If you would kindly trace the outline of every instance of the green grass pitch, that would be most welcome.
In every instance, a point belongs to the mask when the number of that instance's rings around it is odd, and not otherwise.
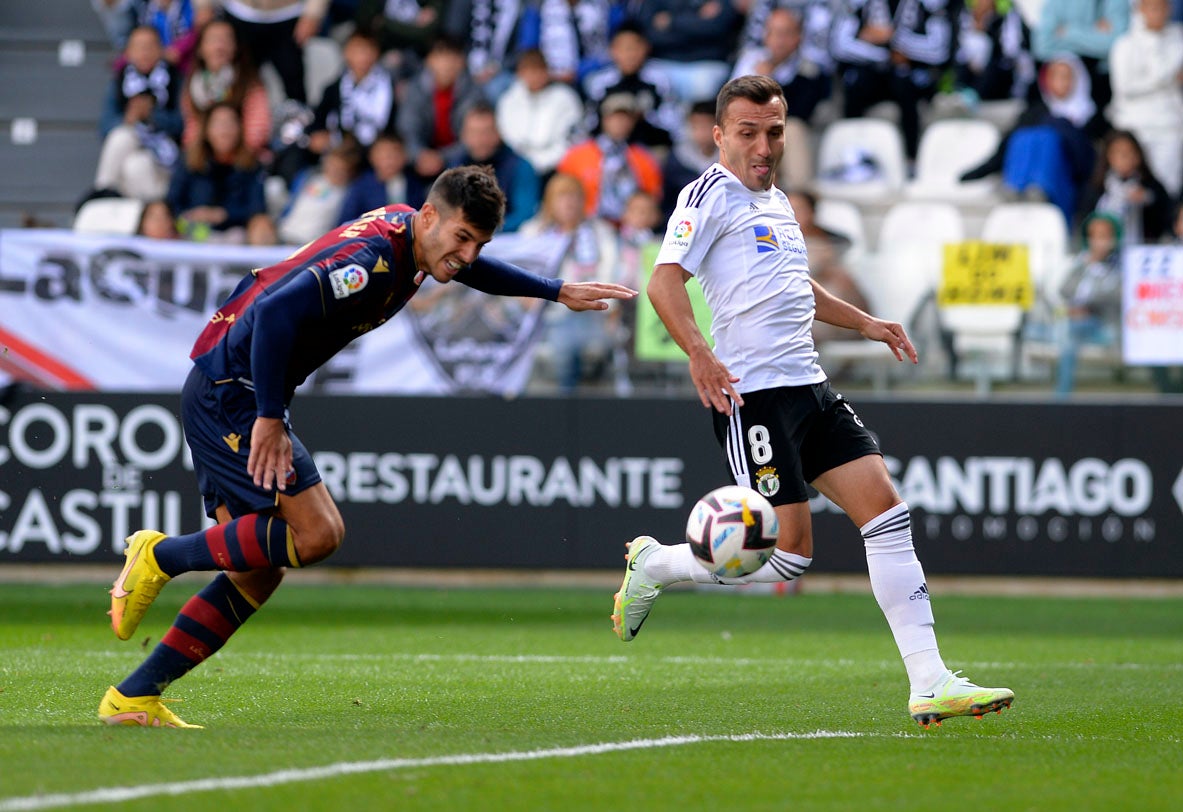
[[[182,581],[167,588],[132,642],[117,642],[107,624],[105,587],[0,585],[0,811],[42,808],[325,810],[349,809],[600,810],[1179,810],[1183,801],[1183,600],[935,597],[938,631],[946,661],[976,681],[1012,687],[1018,697],[1011,711],[920,730],[906,714],[907,684],[888,629],[870,595],[804,593],[794,597],[674,590],[661,597],[640,638],[625,646],[610,631],[611,590],[302,586],[297,574],[221,653],[169,690],[183,719],[207,727],[198,731],[109,728],[94,716],[103,691],[136,665],[200,582]]]

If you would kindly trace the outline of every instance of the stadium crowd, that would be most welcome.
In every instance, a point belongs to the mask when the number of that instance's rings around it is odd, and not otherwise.
[[[711,133],[714,95],[730,76],[757,73],[773,76],[784,89],[791,118],[779,185],[812,211],[815,180],[860,180],[882,171],[870,154],[850,149],[837,165],[817,166],[816,145],[821,128],[838,119],[860,117],[885,101],[895,106],[909,172],[913,171],[926,124],[935,111],[971,118],[992,102],[1010,100],[1017,109],[994,154],[960,179],[997,178],[1002,199],[1046,201],[1058,207],[1083,251],[1062,292],[1072,340],[1112,341],[1116,263],[1094,244],[1105,221],[1109,243],[1183,241],[1183,3],[1178,0],[1043,0],[1030,27],[1015,0],[91,0],[119,53],[101,116],[102,149],[92,188],[82,198],[126,196],[148,203],[141,232],[193,240],[259,244],[299,244],[380,204],[420,205],[434,178],[451,165],[491,163],[509,200],[505,230],[568,235],[567,266],[582,275],[636,286],[638,235],[660,235],[679,190],[717,159]],[[810,222],[809,245],[815,271],[855,300],[866,298],[842,266],[849,239]],[[313,36],[336,43],[344,66],[310,106],[303,49]],[[564,387],[576,386],[579,369],[562,363]],[[1060,389],[1071,389],[1071,361],[1061,365]],[[269,86],[260,77],[264,64],[279,78]]]

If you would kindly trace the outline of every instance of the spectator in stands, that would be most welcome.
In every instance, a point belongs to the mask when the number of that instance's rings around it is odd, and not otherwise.
[[[844,95],[844,116],[859,117],[878,102],[895,101],[898,105],[906,155],[914,160],[918,149],[920,130],[919,104],[933,98],[939,77],[953,57],[953,35],[957,2],[949,0],[892,3],[887,0],[844,0],[836,13],[832,36],[832,52],[839,65]]]
[[[177,227],[177,217],[165,199],[157,199],[146,202],[142,210],[136,231],[136,235],[154,239],[169,240],[177,240],[180,236]]]
[[[444,27],[445,35],[461,44],[461,54],[466,53],[468,73],[488,99],[495,102],[512,81],[517,55],[524,49],[537,46],[538,19],[536,6],[523,0],[450,0],[447,8]]]
[[[578,86],[588,74],[609,64],[609,34],[612,27],[612,0],[540,0],[540,21],[539,48],[544,55],[552,79]]]
[[[188,72],[191,65],[197,38],[197,28],[191,0],[149,0],[141,13],[140,24],[152,26],[159,33],[164,51],[164,58],[183,74]]]
[[[568,281],[614,281],[618,273],[618,247],[616,230],[606,220],[587,214],[584,188],[578,178],[561,172],[552,176],[546,186],[540,212],[521,226],[521,235],[562,241],[564,248],[557,275]],[[613,346],[615,329],[619,321],[619,309],[614,309],[603,319],[569,320],[555,308],[548,308],[544,315],[547,328],[547,342],[553,354],[560,393],[567,395],[573,394],[585,377],[585,361],[588,357],[607,358]]]
[[[502,227],[505,232],[515,232],[520,225],[536,213],[540,199],[539,178],[530,163],[504,143],[498,130],[494,106],[482,99],[467,108],[463,116],[459,141],[443,151],[446,168],[475,164],[493,166],[498,183],[506,195],[506,208]]]
[[[128,37],[131,31],[138,23],[147,0],[91,0],[91,5],[101,22],[111,44],[116,50],[121,51],[126,47]]]
[[[1121,322],[1122,274],[1120,256],[1122,233],[1120,222],[1110,214],[1095,212],[1086,218],[1084,224],[1084,249],[1075,261],[1059,293],[1067,306],[1066,319],[1061,326],[1059,363],[1057,373],[1056,394],[1064,397],[1073,390],[1079,351],[1083,345],[1117,346]]]
[[[1136,25],[1116,40],[1110,53],[1110,75],[1113,94],[1110,116],[1115,126],[1134,132],[1145,149],[1147,162],[1172,196],[1177,196],[1183,186],[1183,85],[1183,24],[1168,22],[1172,0],[1141,0],[1138,6],[1144,25]]]
[[[684,127],[679,128],[679,136],[662,164],[662,180],[663,190],[661,195],[663,218],[668,220],[676,206],[678,193],[718,160],[718,149],[714,139],[715,115],[715,101],[704,101],[695,102],[686,114]]]
[[[122,67],[114,75],[100,119],[100,130],[104,138],[94,182],[94,189],[112,191],[124,196],[146,200],[161,197],[167,189],[171,171],[179,153],[175,140],[180,137],[182,125],[179,103],[181,84],[179,74],[163,58],[159,35],[152,27],[140,26],[132,30],[127,40]]]
[[[388,205],[403,204],[417,209],[426,198],[426,189],[410,166],[404,143],[398,133],[384,133],[378,137],[369,149],[368,158],[370,169],[364,171],[350,186],[345,195],[339,218],[341,222],[350,221],[374,209]]]
[[[652,65],[666,74],[680,103],[687,105],[700,100],[714,98],[730,74],[732,53],[742,19],[730,0],[640,0],[636,7],[635,15],[652,47]]]
[[[655,157],[643,146],[629,143],[629,137],[641,114],[636,98],[626,93],[615,93],[605,98],[600,107],[602,125],[600,134],[573,146],[558,164],[557,171],[575,176],[583,186],[587,217],[598,216],[615,223],[620,221],[627,198],[638,189],[656,195],[661,193],[661,169]]]
[[[816,196],[806,190],[797,190],[786,193],[806,244],[810,276],[834,295],[866,312],[870,310],[867,298],[844,262],[844,255],[852,245],[849,237],[821,227],[816,221]],[[814,343],[836,340],[862,339],[856,331],[838,327],[815,320],[813,327]]]
[[[619,228],[618,280],[634,289],[641,289],[642,269],[650,270],[662,237],[656,232],[664,220],[658,197],[643,191],[636,191],[628,198]],[[620,397],[630,396],[633,390],[629,368],[635,355],[633,337],[636,331],[636,300],[618,302],[619,317],[616,323],[611,360],[615,394]],[[646,257],[646,250],[653,252]]]
[[[628,198],[619,226],[620,258],[618,279],[629,288],[640,289],[643,251],[650,246],[655,248],[660,244],[661,236],[658,232],[665,219],[661,210],[659,197],[639,189]],[[635,318],[635,301],[623,304],[625,326],[631,331]]]
[[[404,139],[414,169],[426,184],[439,175],[445,168],[441,150],[456,142],[464,110],[483,96],[466,70],[464,49],[459,41],[442,36],[432,46],[425,60],[425,70],[408,83],[397,114],[397,129]]]
[[[816,65],[825,73],[834,75],[835,64],[830,52],[830,36],[833,20],[833,3],[829,0],[742,0],[734,4],[744,15],[744,21],[738,44],[738,51],[761,47],[764,39],[767,17],[775,9],[787,9],[795,12],[802,21],[802,39],[801,48],[804,59]]]
[[[236,107],[228,102],[218,102],[204,115],[199,137],[186,148],[184,159],[175,172],[167,196],[168,203],[181,218],[181,233],[189,239],[242,243],[266,239],[259,234],[273,233],[264,200],[263,174],[253,153],[244,141],[241,118]]]
[[[306,137],[284,147],[276,157],[273,173],[280,175],[290,187],[300,171],[318,163],[321,157],[350,135],[364,148],[368,148],[379,134],[393,129],[397,113],[394,82],[390,74],[379,62],[381,52],[376,35],[364,30],[355,30],[347,38],[342,50],[345,68],[339,77],[325,88],[312,120],[305,129]]]
[[[359,175],[364,155],[362,148],[353,137],[347,137],[327,151],[321,159],[319,167],[307,168],[297,179],[288,208],[279,218],[277,225],[278,238],[285,244],[301,245],[317,238],[341,222],[341,213],[347,191]]]
[[[1063,54],[1044,65],[1039,75],[1040,98],[1028,104],[1012,131],[1002,140],[995,154],[980,165],[962,174],[961,180],[974,180],[1001,171],[1004,192],[1008,197],[1050,201],[1064,213],[1066,223],[1072,223],[1080,190],[1092,170],[1095,158],[1093,142],[1103,132],[1104,124],[1089,93],[1089,76],[1079,58],[1072,54]]]
[[[253,58],[257,67],[270,63],[279,75],[286,97],[302,104],[306,103],[305,72],[303,57],[303,47],[306,41],[320,31],[330,0],[195,0],[199,20],[207,21],[220,6],[224,18],[234,27],[238,41]]]
[[[976,111],[979,102],[1026,98],[1035,78],[1035,66],[1030,44],[1030,32],[1019,10],[1007,0],[967,0],[966,7],[961,13],[956,50],[955,91],[967,111]]]
[[[1156,243],[1169,234],[1171,226],[1172,200],[1148,164],[1139,141],[1132,132],[1115,129],[1106,135],[1093,176],[1081,196],[1080,212],[1085,215],[1095,211],[1111,214],[1122,224],[1123,241],[1127,244]]]
[[[498,128],[505,142],[526,159],[540,176],[549,175],[563,155],[582,133],[583,108],[578,95],[569,85],[551,80],[546,58],[540,50],[530,49],[522,53],[516,68],[516,79],[496,102],[496,116]]]
[[[774,7],[766,14],[763,40],[757,46],[747,46],[739,52],[731,78],[746,75],[764,75],[775,79],[781,86],[786,98],[789,116],[805,122],[810,120],[818,104],[829,96],[832,78],[823,68],[806,57],[803,45],[803,30],[802,11],[785,7]]]
[[[217,103],[229,103],[238,108],[242,117],[244,142],[260,162],[269,159],[269,144],[271,133],[271,113],[267,92],[254,69],[248,53],[238,45],[237,36],[229,23],[213,19],[199,29],[193,70],[185,82],[181,103],[185,125],[182,143],[187,147],[197,140],[200,127],[200,118]]]
[[[764,40],[760,46],[744,48],[737,59],[731,78],[747,75],[764,75],[773,78],[780,84],[786,99],[788,115],[785,133],[785,152],[780,167],[779,184],[786,188],[800,188],[812,181],[814,175],[809,123],[818,104],[830,95],[832,75],[823,71],[822,67],[806,58],[803,43],[802,11],[794,8],[774,7],[765,16]]]
[[[400,66],[420,61],[427,53],[432,43],[442,30],[443,18],[448,2],[443,0],[362,0],[357,6],[356,21],[358,30],[367,31],[376,35],[382,51],[397,54]]]
[[[649,57],[650,45],[640,25],[626,21],[613,34],[610,47],[612,64],[589,74],[584,81],[584,90],[588,103],[584,127],[589,132],[596,132],[600,129],[599,106],[607,96],[617,93],[629,93],[635,98],[643,113],[631,137],[634,142],[650,146],[669,146],[672,142],[672,135],[680,126],[683,114],[665,72],[655,67]]]
[[[1043,0],[1039,21],[1033,32],[1033,52],[1037,61],[1045,63],[1064,51],[1079,56],[1090,74],[1090,93],[1098,110],[1104,111],[1111,98],[1108,57],[1115,40],[1129,29],[1131,0]]]

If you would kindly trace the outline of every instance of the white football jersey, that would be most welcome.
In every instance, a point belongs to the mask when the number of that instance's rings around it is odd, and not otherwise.
[[[680,192],[677,206],[670,219],[656,264],[677,264],[698,279],[712,314],[712,336],[716,355],[729,371],[740,378],[735,387],[740,394],[775,387],[813,384],[826,380],[811,335],[815,307],[804,238],[785,194],[775,187],[766,192],[752,192],[730,171],[717,162]]]

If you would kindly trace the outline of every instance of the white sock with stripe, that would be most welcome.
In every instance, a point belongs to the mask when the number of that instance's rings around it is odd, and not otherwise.
[[[922,567],[916,556],[912,540],[909,507],[902,501],[859,528],[865,543],[868,567],[873,593],[888,622],[907,670],[912,692],[926,691],[947,670],[940,656],[933,627],[934,621],[929,594]]]
[[[813,559],[776,549],[772,556],[761,568],[750,574],[735,578],[719,578],[710,573],[695,558],[688,543],[673,545],[662,545],[645,559],[644,570],[647,576],[663,586],[678,582],[693,581],[697,583],[733,585],[752,583],[772,583],[792,581],[804,573]]]

